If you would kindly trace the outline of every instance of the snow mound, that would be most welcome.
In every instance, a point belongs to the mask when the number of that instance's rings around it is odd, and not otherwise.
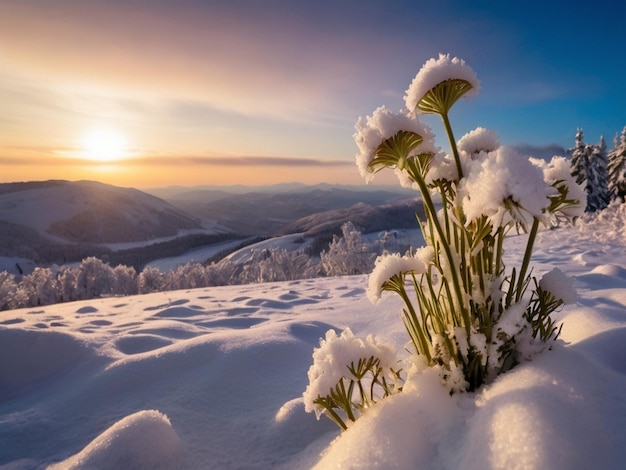
[[[80,452],[64,461],[49,467],[50,470],[107,469],[159,469],[174,468],[175,459],[179,457],[182,448],[180,440],[166,415],[154,410],[146,410],[137,412],[122,419],[110,427],[96,438]]]
[[[34,387],[39,386],[47,379],[52,379],[90,359],[95,357],[93,350],[75,336],[58,332],[44,330],[40,331],[11,328],[0,328],[0,402],[26,392]]]

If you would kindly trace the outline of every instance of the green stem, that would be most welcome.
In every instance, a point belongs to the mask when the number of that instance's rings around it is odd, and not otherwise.
[[[457,147],[447,113],[442,113],[441,115],[445,129],[449,139],[452,151],[454,156],[457,169],[458,173],[458,177],[459,181],[463,176],[463,173],[460,158]]]
[[[458,272],[455,268],[455,260],[452,254],[449,241],[445,238],[445,234],[438,219],[436,209],[431,197],[427,186],[424,180],[420,175],[418,169],[412,161],[408,159],[407,164],[407,169],[411,174],[413,180],[417,183],[421,193],[423,202],[425,208],[430,214],[430,218],[435,229],[439,237],[441,244],[446,256],[452,278],[453,289],[458,300],[465,325],[467,336],[470,337],[471,325],[470,315],[464,305],[464,296],[462,290]]]
[[[516,302],[520,302],[523,292],[523,287],[530,262],[530,260],[532,253],[535,239],[537,235],[539,224],[539,219],[536,217],[534,217],[533,224],[529,236],[522,264],[519,275],[516,292]]]
[[[494,273],[496,276],[500,274],[502,270],[501,265],[502,267],[503,244],[505,233],[504,228],[500,227],[497,232],[496,241],[497,244],[496,249],[496,255],[495,268]]]
[[[423,329],[426,325],[421,326],[417,316],[417,314],[405,290],[401,288],[398,292],[403,300],[408,310],[410,317],[409,324],[414,325],[413,332],[417,335],[417,339],[420,344],[415,345],[419,353],[421,348],[422,352],[426,357],[428,364],[431,364],[432,359],[428,345],[430,344],[424,333]]]

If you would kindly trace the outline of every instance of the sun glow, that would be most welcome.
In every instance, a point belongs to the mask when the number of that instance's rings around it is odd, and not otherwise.
[[[108,162],[122,159],[129,156],[129,151],[127,141],[124,135],[116,130],[108,128],[95,128],[88,132],[82,139],[82,149],[81,156],[86,159],[103,162]]]

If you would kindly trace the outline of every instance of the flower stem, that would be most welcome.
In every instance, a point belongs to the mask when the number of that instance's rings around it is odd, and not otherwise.
[[[459,180],[463,177],[463,173],[459,154],[456,143],[447,113],[442,113],[441,116],[451,147],[455,160]]]
[[[535,240],[537,235],[539,224],[539,219],[536,217],[534,217],[533,224],[529,236],[527,243],[526,249],[523,260],[519,275],[516,292],[516,296],[515,298],[516,302],[519,302],[522,296],[523,292],[523,288],[531,257]]]
[[[438,218],[436,209],[427,186],[424,180],[420,175],[418,170],[414,162],[410,160],[407,163],[407,169],[411,174],[413,180],[417,183],[421,193],[424,206],[430,216],[431,224],[435,228],[443,249],[445,253],[452,279],[452,283],[453,289],[458,301],[468,338],[470,337],[471,325],[470,315],[464,304],[464,296],[461,288],[461,284],[456,267],[456,262],[452,254],[450,246],[450,242],[446,237]],[[436,241],[432,241],[434,246]]]

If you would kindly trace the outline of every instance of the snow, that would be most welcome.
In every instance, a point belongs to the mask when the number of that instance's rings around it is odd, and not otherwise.
[[[425,246],[416,250],[416,254],[408,254],[403,256],[397,253],[386,253],[378,257],[375,261],[375,266],[369,277],[367,293],[369,299],[374,303],[379,300],[385,283],[404,272],[411,272],[415,274],[423,274],[427,272],[429,264],[432,264],[434,257],[434,249],[429,246]]]
[[[528,222],[533,216],[541,219],[545,218],[543,211],[548,204],[549,198],[557,192],[553,187],[545,183],[542,169],[534,164],[528,159],[523,157],[510,147],[502,147],[481,161],[474,161],[472,169],[461,184],[460,194],[463,199],[463,208],[468,221],[476,220],[484,214],[493,222],[494,230],[508,222],[507,218],[512,217],[511,201],[519,207],[518,214],[519,222],[531,226]]]
[[[406,106],[410,111],[415,111],[419,103],[429,91],[442,82],[452,79],[459,79],[467,81],[472,87],[465,95],[468,99],[476,96],[480,88],[480,83],[475,73],[463,60],[456,57],[451,58],[449,54],[440,54],[438,59],[432,58],[427,61],[422,67],[411,83],[405,94],[404,98]]]
[[[486,129],[481,127],[479,127],[467,133],[458,141],[457,146],[459,150],[471,156],[483,152],[489,153],[497,150],[500,146],[497,135],[495,131]]]
[[[223,252],[235,249],[242,244],[246,242],[246,239],[237,239],[205,246],[191,250],[181,255],[172,257],[162,258],[150,262],[145,266],[155,268],[163,272],[176,269],[179,266],[191,263],[205,263],[206,261]]]
[[[371,334],[403,355],[407,338],[400,316],[401,303],[397,296],[386,295],[375,306],[366,298],[367,275],[238,286],[230,286],[101,299],[0,312],[0,469],[56,468],[297,469],[309,468],[452,469],[621,469],[626,465],[626,249],[623,233],[625,214],[621,206],[612,206],[597,215],[585,215],[576,227],[541,232],[537,238],[533,274],[539,279],[556,268],[574,279],[578,301],[563,308],[556,317],[564,325],[556,346],[509,371],[474,393],[449,395],[432,369],[413,375],[402,391],[377,403],[343,433],[329,420],[304,411],[303,393],[308,385],[307,372],[313,363],[313,352],[332,327],[338,334],[348,326],[358,339]],[[525,236],[511,236],[505,243],[506,265],[520,263],[525,245]]]
[[[352,136],[360,151],[355,158],[361,176],[369,182],[373,179],[374,175],[368,168],[376,156],[377,149],[383,141],[390,138],[400,131],[411,131],[424,139],[412,152],[413,156],[419,153],[438,153],[434,143],[434,136],[430,128],[419,120],[414,114],[404,112],[394,113],[385,106],[381,106],[374,111],[371,116],[360,117],[355,125],[356,133]]]

